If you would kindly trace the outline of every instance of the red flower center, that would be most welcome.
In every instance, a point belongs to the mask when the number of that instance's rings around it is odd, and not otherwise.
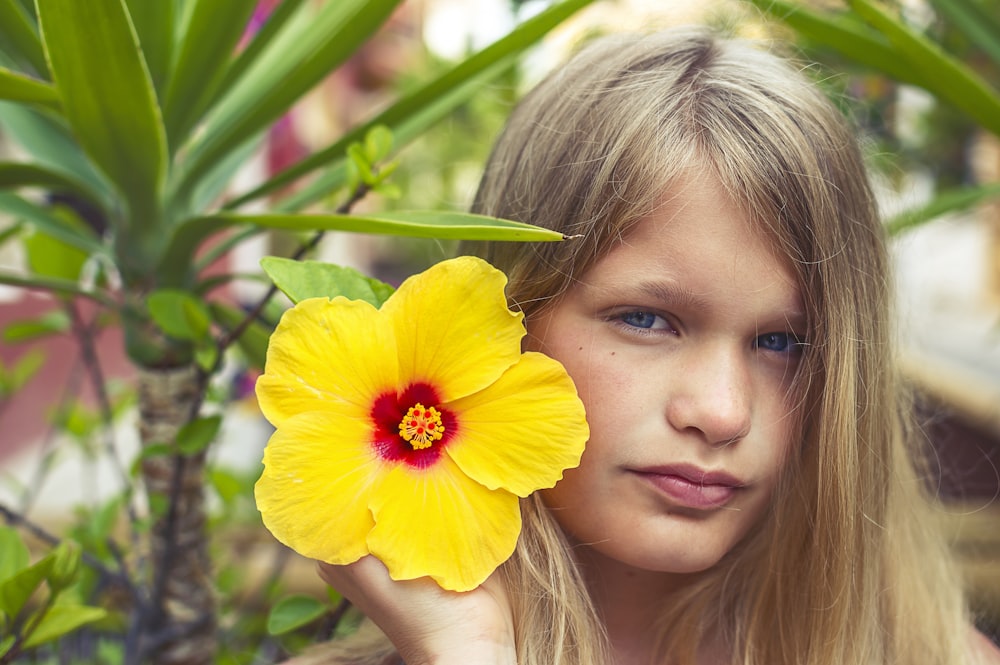
[[[439,457],[443,449],[456,432],[457,424],[452,413],[440,406],[436,391],[430,384],[417,383],[398,393],[385,393],[375,400],[371,412],[374,429],[372,444],[381,457],[388,461],[403,462],[415,467],[422,468],[432,465]]]

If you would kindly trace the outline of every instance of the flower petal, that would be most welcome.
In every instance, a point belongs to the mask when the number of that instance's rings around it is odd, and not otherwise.
[[[464,591],[475,588],[512,554],[521,528],[518,498],[503,490],[490,490],[465,476],[447,456],[442,456],[436,464],[424,469],[416,469],[407,465],[399,465],[388,473],[372,495],[371,506],[376,525],[369,534],[368,541],[371,552],[385,563],[392,577],[397,580],[431,576],[445,590]]]
[[[286,419],[299,413],[324,410],[332,402],[350,401],[360,408],[368,410],[378,395],[396,388],[397,380],[395,344],[392,328],[375,308],[367,303],[339,297],[334,299],[317,298],[305,300],[285,312],[270,339],[264,374],[257,380],[256,391],[262,413],[276,427]]]
[[[502,488],[520,496],[526,496],[537,489],[551,487],[561,478],[564,469],[577,466],[589,434],[583,405],[570,378],[560,363],[542,354],[529,352],[493,384],[479,392],[446,405],[460,423],[458,432],[445,450],[466,474],[489,488]]]
[[[374,524],[367,504],[373,484],[385,469],[370,444],[371,426],[368,421],[355,419],[346,414],[310,412],[287,419],[273,434],[264,451],[264,471],[255,486],[255,496],[264,524],[278,540],[304,556],[338,564],[350,563],[367,554],[366,536]]]
[[[520,354],[520,340],[526,332],[522,324],[523,314],[509,311],[504,293],[507,276],[481,259],[467,256],[440,262],[425,271],[406,280],[382,307],[382,312],[391,317],[397,332],[401,386],[422,382],[430,383],[440,388],[442,401],[448,401],[481,390],[517,360]]]

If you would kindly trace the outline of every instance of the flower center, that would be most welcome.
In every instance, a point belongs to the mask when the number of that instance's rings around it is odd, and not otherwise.
[[[442,424],[441,415],[439,411],[433,407],[424,407],[420,402],[410,408],[405,416],[399,424],[399,435],[410,444],[415,451],[431,447],[434,441],[440,440],[443,436],[445,428]]]

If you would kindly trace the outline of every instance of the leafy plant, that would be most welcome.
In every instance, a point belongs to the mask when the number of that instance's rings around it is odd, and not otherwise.
[[[747,0],[761,10],[787,24],[812,43],[828,47],[868,69],[885,75],[896,81],[924,89],[943,103],[957,110],[984,130],[1000,137],[1000,89],[975,68],[952,53],[939,39],[911,25],[902,17],[875,0],[848,0],[842,9],[815,10],[805,3],[788,0]],[[929,0],[933,10],[990,64],[994,73],[1000,69],[1000,21],[995,6],[990,10],[989,0]],[[917,209],[905,211],[888,221],[889,232],[898,233],[946,213],[967,209],[989,198],[1000,195],[1000,184],[990,183],[942,191],[935,199]]]
[[[31,564],[29,550],[15,529],[0,526],[0,629],[0,664],[10,663],[24,652],[53,641],[81,626],[103,619],[106,615],[105,609],[84,605],[73,599],[72,588],[80,574],[81,550],[79,545],[71,541],[64,541],[49,554]]]
[[[519,223],[458,213],[399,212],[358,215],[351,210],[370,191],[392,192],[392,159],[397,150],[468,99],[487,81],[510,68],[523,51],[591,0],[561,0],[520,25],[508,35],[436,77],[417,86],[363,123],[249,191],[232,191],[231,177],[268,131],[307,92],[360,49],[400,4],[400,0],[280,1],[256,34],[245,35],[258,0],[35,0],[0,0],[0,132],[17,147],[17,160],[0,162],[0,209],[13,220],[0,239],[28,238],[29,276],[0,271],[0,282],[56,294],[64,305],[65,318],[21,323],[20,335],[47,334],[67,329],[86,347],[98,326],[117,325],[123,330],[127,355],[136,367],[140,441],[143,447],[137,467],[152,523],[138,516],[138,495],[130,490],[105,509],[125,512],[131,552],[107,547],[108,537],[94,538],[113,564],[130,575],[123,656],[126,662],[208,663],[217,649],[217,617],[205,519],[206,457],[222,421],[203,409],[213,377],[219,376],[228,349],[237,344],[251,365],[261,365],[269,328],[265,314],[274,289],[247,313],[214,296],[214,288],[235,276],[207,275],[204,268],[244,239],[270,228],[311,234],[293,258],[305,256],[325,231],[338,230],[422,237],[552,241],[559,235]],[[112,413],[98,365],[92,361],[89,374],[108,424]],[[81,299],[92,303],[93,318],[85,322],[75,306]],[[249,205],[267,201],[268,212],[245,212]],[[349,275],[346,288],[354,288],[359,276]]]

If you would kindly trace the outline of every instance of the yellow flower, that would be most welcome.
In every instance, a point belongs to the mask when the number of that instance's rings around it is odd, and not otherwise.
[[[522,314],[509,311],[504,297],[505,275],[485,262],[468,256],[442,262],[407,280],[380,308],[340,297],[306,299],[285,313],[270,340],[265,370],[255,386],[261,409],[276,429],[264,452],[264,471],[254,490],[264,524],[276,538],[304,556],[336,564],[349,564],[370,553],[384,562],[394,580],[431,576],[442,588],[461,591],[475,588],[512,553],[521,527],[518,498],[555,484],[566,469],[577,465],[589,433],[583,407],[569,376],[558,362],[539,353],[521,353]]]

